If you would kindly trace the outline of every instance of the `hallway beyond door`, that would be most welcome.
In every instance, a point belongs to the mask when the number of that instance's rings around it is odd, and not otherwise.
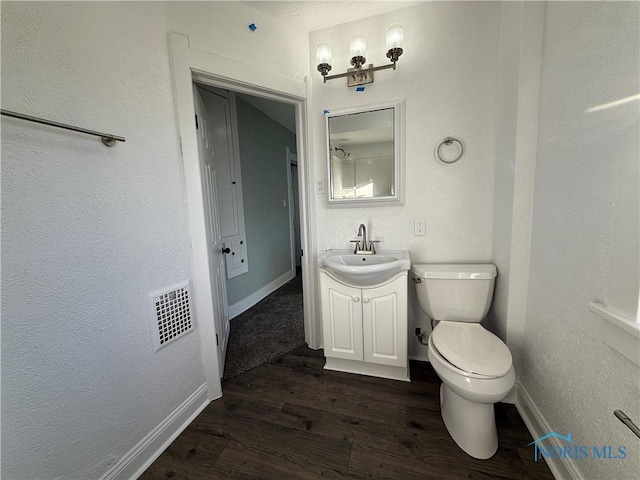
[[[301,271],[299,269],[296,277],[276,291],[237,317],[232,320],[223,379],[228,379],[264,363],[267,363],[292,350],[305,344],[304,337],[304,321]]]

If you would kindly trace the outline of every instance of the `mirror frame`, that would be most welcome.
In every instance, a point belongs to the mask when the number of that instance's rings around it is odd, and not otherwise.
[[[325,143],[327,171],[327,192],[328,206],[333,207],[364,207],[398,205],[404,205],[405,191],[405,167],[404,108],[405,100],[399,100],[390,102],[354,107],[332,111],[325,114]],[[380,109],[393,108],[394,120],[393,132],[394,142],[394,189],[395,195],[383,197],[338,199],[332,198],[333,192],[333,185],[331,167],[331,157],[329,123],[330,118],[358,113],[364,113]]]

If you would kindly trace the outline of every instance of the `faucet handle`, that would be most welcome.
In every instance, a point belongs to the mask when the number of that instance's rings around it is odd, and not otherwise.
[[[373,240],[375,241],[370,241],[370,249],[375,255],[376,251],[375,244],[381,242],[378,240]]]
[[[360,250],[360,244],[359,240],[351,240],[350,243],[354,243],[356,244],[354,250],[354,254],[357,253],[358,250]]]

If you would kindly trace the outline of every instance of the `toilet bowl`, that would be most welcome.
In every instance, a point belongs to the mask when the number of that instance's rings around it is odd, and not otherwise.
[[[441,414],[448,432],[461,449],[474,458],[487,459],[494,455],[498,446],[498,441],[493,404],[504,399],[515,383],[515,374],[509,349],[499,338],[484,328],[480,323],[488,311],[493,293],[496,270],[493,265],[413,265],[412,270],[421,308],[432,318],[439,321],[429,337],[427,349],[429,359],[436,373],[443,381],[440,391]]]
[[[471,372],[459,368],[447,360],[434,345],[433,333],[428,340],[428,357],[436,373],[443,382],[440,389],[441,414],[446,427],[454,441],[468,454],[479,459],[488,459],[497,451],[498,440],[494,414],[494,403],[504,399],[515,383],[515,374],[510,353],[505,356],[503,351],[497,354],[503,365],[508,365],[507,370],[503,375],[490,375]],[[446,322],[441,322],[434,330],[446,325]],[[470,341],[475,337],[469,336]]]

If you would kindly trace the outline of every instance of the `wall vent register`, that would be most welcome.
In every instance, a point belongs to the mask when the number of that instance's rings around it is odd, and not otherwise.
[[[188,283],[184,283],[176,286],[171,287],[167,290],[160,291],[148,294],[148,307],[151,326],[152,338],[154,351],[193,330],[193,323],[190,308],[190,304]]]

